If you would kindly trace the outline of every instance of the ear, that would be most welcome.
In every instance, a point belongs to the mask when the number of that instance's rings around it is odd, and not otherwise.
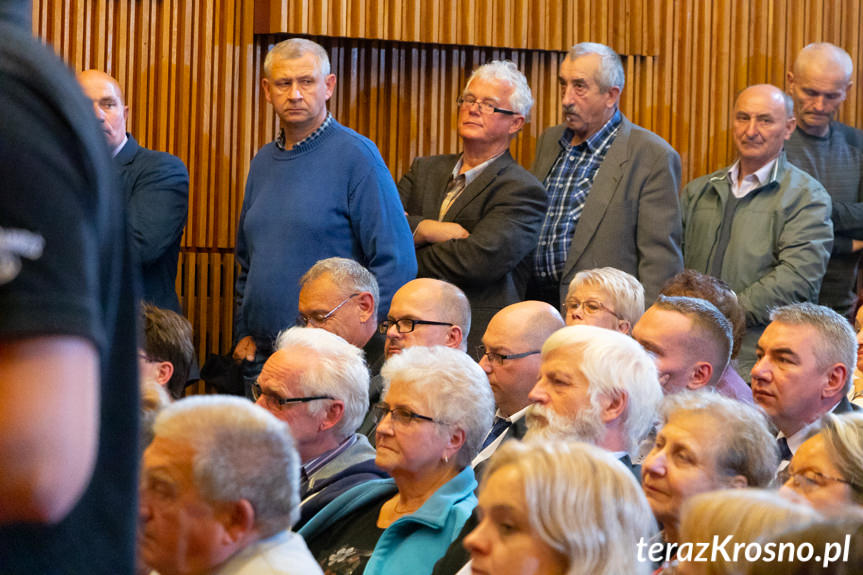
[[[370,319],[374,318],[374,299],[371,293],[367,292],[360,292],[354,299],[360,310],[360,322],[365,323]]]
[[[242,499],[238,501],[221,503],[220,516],[220,520],[224,528],[223,537],[223,543],[227,545],[235,545],[239,543],[243,543],[255,530],[255,510],[251,503],[246,499]]]
[[[822,397],[825,398],[833,397],[843,392],[845,387],[848,375],[848,370],[847,366],[841,363],[836,363],[827,370],[827,382],[822,391]]]
[[[688,389],[693,390],[706,386],[710,381],[713,374],[713,365],[707,362],[697,362],[692,368],[690,375],[690,380],[687,386]]]
[[[330,74],[325,78],[326,92],[326,100],[330,99],[334,91],[336,84],[336,77],[334,74]]]
[[[326,410],[324,419],[321,422],[319,428],[321,432],[332,428],[339,423],[344,413],[344,402],[340,400],[333,400]]]
[[[796,127],[796,119],[793,115],[786,121],[786,128],[785,126],[786,131],[784,137],[785,140],[788,140],[790,138]]]
[[[454,325],[449,327],[447,333],[445,345],[452,348],[456,349],[460,349],[463,339],[463,334],[462,329],[458,326]]]
[[[161,386],[166,386],[170,380],[174,372],[174,367],[172,363],[167,361],[163,361],[158,363],[157,371],[156,380]]]
[[[607,101],[606,105],[608,108],[612,108],[618,104],[619,98],[621,91],[620,87],[611,87],[608,91],[609,100]]]
[[[444,454],[446,457],[451,458],[459,451],[464,444],[466,438],[466,434],[464,430],[459,428],[455,428],[450,432]]]
[[[745,476],[737,475],[727,480],[725,487],[731,489],[743,489],[748,487],[748,481]]]
[[[631,335],[632,330],[632,326],[629,320],[625,320],[619,319],[617,325],[617,331],[618,331],[626,335]]]
[[[793,88],[794,82],[794,75],[793,73],[790,69],[786,74],[786,80],[789,87],[789,88]]]
[[[523,127],[525,123],[525,119],[524,116],[518,115],[514,117],[514,119],[508,131],[508,133],[512,136],[518,133]]]
[[[620,418],[626,410],[628,403],[628,394],[624,391],[612,395],[611,397],[603,396],[601,399],[601,405],[602,409],[601,416],[603,422],[607,424]]]
[[[261,85],[267,102],[272,103],[270,91],[269,79],[265,77],[261,79]]]

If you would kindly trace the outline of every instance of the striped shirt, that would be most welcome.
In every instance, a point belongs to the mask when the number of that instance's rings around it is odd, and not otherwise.
[[[291,148],[305,144],[309,144],[319,137],[332,123],[334,120],[332,115],[328,112],[325,119],[320,126],[305,138],[293,146]],[[275,144],[280,151],[285,151],[286,145],[284,130],[281,128],[275,142]]]
[[[559,142],[561,151],[544,181],[548,194],[549,206],[544,219],[534,260],[534,273],[540,284],[553,285],[559,283],[575,229],[599,167],[619,131],[621,115],[618,109],[609,121],[585,141],[577,145],[572,145],[573,130],[566,128]]]

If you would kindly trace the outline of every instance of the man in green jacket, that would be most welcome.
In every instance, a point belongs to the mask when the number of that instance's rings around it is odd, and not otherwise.
[[[776,87],[771,85],[754,85],[742,91],[735,102],[733,117],[733,136],[739,159],[731,166],[692,181],[683,189],[682,202],[684,234],[683,250],[685,266],[723,279],[735,290],[746,313],[747,330],[739,356],[739,371],[746,379],[755,361],[755,345],[769,318],[770,308],[800,301],[816,301],[833,242],[830,197],[818,181],[786,161],[782,147],[795,128],[792,99]]]

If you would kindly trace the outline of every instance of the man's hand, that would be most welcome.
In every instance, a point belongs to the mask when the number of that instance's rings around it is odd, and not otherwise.
[[[249,361],[253,361],[256,353],[256,344],[252,336],[244,336],[237,344],[233,352],[233,358],[236,362],[240,362],[244,360]]]
[[[452,222],[443,222],[427,219],[421,221],[417,226],[414,235],[414,240],[415,246],[419,246],[431,243],[438,243],[447,241],[453,239],[464,239],[470,236],[469,232],[459,224]]]

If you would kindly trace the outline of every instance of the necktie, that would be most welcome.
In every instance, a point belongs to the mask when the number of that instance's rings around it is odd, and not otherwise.
[[[779,448],[781,457],[781,461],[790,461],[793,455],[788,445],[787,439],[784,437],[778,437],[777,441]]]
[[[496,416],[493,426],[485,439],[481,449],[485,449],[489,445],[507,429],[513,424],[511,422],[503,418]]]
[[[465,188],[466,177],[462,174],[451,180],[447,186],[446,194],[441,206],[438,219],[442,221],[448,210]]]

